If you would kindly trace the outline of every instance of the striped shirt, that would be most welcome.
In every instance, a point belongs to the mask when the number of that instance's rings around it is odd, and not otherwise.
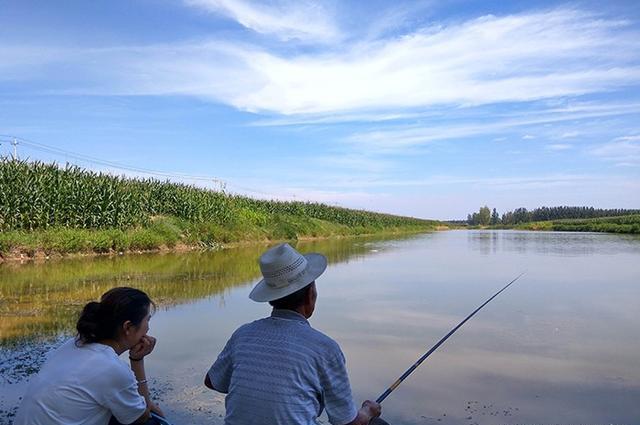
[[[271,316],[242,326],[234,332],[208,373],[211,382],[216,390],[227,394],[225,401],[226,412],[225,425],[238,425],[257,424],[307,425],[316,424],[316,418],[326,409],[329,420],[333,425],[343,425],[352,421],[357,414],[346,369],[344,356],[338,344],[326,335],[312,328],[303,316],[295,311],[274,309]]]

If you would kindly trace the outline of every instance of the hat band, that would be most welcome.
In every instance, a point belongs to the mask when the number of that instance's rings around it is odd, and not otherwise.
[[[271,272],[267,272],[263,271],[264,280],[267,285],[273,288],[280,288],[285,287],[293,283],[303,275],[307,266],[307,261],[304,256],[300,256],[295,262],[281,269]]]

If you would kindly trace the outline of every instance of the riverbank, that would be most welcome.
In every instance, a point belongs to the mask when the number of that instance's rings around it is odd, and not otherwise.
[[[521,230],[560,231],[583,232],[624,233],[622,234],[640,234],[640,215],[627,215],[629,216],[609,217],[586,219],[568,219],[548,221],[542,221],[526,223],[521,223],[511,228]]]
[[[483,226],[467,226],[468,229],[526,230],[535,231],[555,231],[588,232],[614,233],[623,234],[640,234],[640,215],[626,215],[628,216],[608,217],[585,219],[569,219],[529,222],[506,226],[505,225]]]
[[[170,224],[176,219],[160,218],[152,227],[126,230],[113,229],[101,230],[73,229],[53,229],[29,232],[17,231],[0,233],[0,264],[4,262],[39,261],[54,259],[149,253],[186,252],[190,251],[223,249],[246,245],[284,241],[335,239],[368,236],[385,236],[404,235],[449,229],[445,226],[416,226],[396,227],[383,229],[367,228],[352,229],[327,223],[321,223],[320,231],[312,231],[308,233],[296,233],[287,237],[278,232],[269,233],[257,228],[252,232],[240,233],[227,231],[215,232],[208,231],[200,232],[188,224],[182,227]]]
[[[152,179],[138,179],[93,172],[79,167],[0,158],[0,255],[3,259],[48,258],[52,256],[113,254],[166,250],[216,249],[236,243],[353,236],[372,234],[393,234],[423,232],[437,229],[441,222],[345,208],[310,202],[290,202],[256,199],[195,186]]]

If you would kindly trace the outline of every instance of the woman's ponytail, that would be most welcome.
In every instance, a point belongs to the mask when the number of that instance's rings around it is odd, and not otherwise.
[[[102,321],[100,317],[100,302],[88,302],[83,309],[76,326],[78,333],[78,340],[83,343],[91,343],[96,342],[102,338],[100,330],[100,325]]]
[[[93,301],[86,304],[81,313],[76,326],[78,334],[77,339],[77,344],[95,343],[104,340],[117,338],[119,328],[128,320],[137,327],[150,311],[151,306],[156,307],[146,293],[137,289],[125,287],[111,289],[102,295],[100,303]]]

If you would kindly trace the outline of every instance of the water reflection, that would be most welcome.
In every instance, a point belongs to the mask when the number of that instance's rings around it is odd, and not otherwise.
[[[614,235],[518,232],[514,231],[456,231],[431,234],[399,240],[345,239],[298,244],[302,252],[321,251],[328,255],[330,265],[318,284],[318,305],[310,323],[338,341],[345,353],[356,399],[375,398],[423,353],[484,300],[524,270],[529,272],[464,326],[385,401],[385,417],[396,425],[616,424],[633,425],[640,416],[640,370],[637,359],[640,348],[640,238]],[[154,388],[164,388],[160,402],[177,423],[222,424],[224,397],[203,389],[202,376],[233,331],[242,324],[268,315],[269,306],[248,301],[247,295],[258,276],[256,259],[265,247],[249,247],[216,253],[100,259],[0,269],[3,320],[2,333],[5,342],[16,336],[29,338],[71,328],[79,306],[117,284],[136,285],[146,290],[164,306],[153,319],[152,332],[160,342],[147,366]],[[0,388],[0,424],[3,406],[15,406],[22,389],[20,382]],[[31,351],[35,344],[20,351],[3,347],[15,357]],[[23,317],[38,323],[29,329]]]
[[[640,252],[640,237],[636,235],[614,235],[598,233],[548,232],[478,230],[466,232],[470,248],[478,251],[484,255],[495,254],[500,251],[514,251],[520,253],[532,253],[567,256],[581,256],[607,252],[611,254],[633,251]]]
[[[52,336],[73,330],[79,309],[88,301],[97,299],[108,289],[117,286],[133,286],[144,290],[163,309],[217,295],[224,303],[224,295],[234,287],[251,284],[260,276],[257,259],[268,245],[251,245],[214,252],[155,254],[66,260],[48,263],[17,264],[3,264],[0,268],[0,346],[32,338]],[[332,263],[346,262],[372,254],[370,244],[381,239],[379,237],[298,242],[298,248],[303,252],[324,252]]]

